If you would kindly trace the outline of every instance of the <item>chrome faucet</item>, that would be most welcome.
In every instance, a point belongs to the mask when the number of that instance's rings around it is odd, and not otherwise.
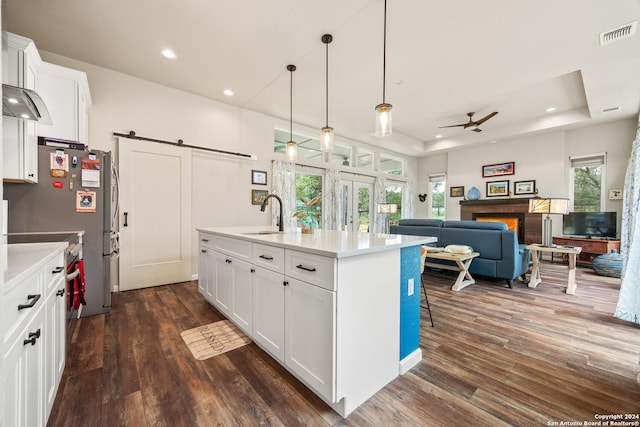
[[[283,208],[282,201],[279,196],[278,196],[274,194],[270,194],[265,197],[265,198],[262,203],[260,208],[261,212],[264,212],[267,204],[268,199],[272,197],[276,199],[279,203],[279,231],[284,231],[283,224]]]

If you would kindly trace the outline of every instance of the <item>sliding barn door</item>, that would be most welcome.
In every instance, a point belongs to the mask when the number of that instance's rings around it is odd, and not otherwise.
[[[191,280],[191,168],[191,149],[156,143],[119,138],[120,205],[120,290],[129,290]]]

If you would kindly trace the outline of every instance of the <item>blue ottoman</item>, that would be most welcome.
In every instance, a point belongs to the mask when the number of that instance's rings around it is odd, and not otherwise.
[[[620,254],[614,249],[609,253],[600,255],[593,259],[592,266],[595,272],[599,275],[619,278],[621,277],[622,261],[622,255]]]

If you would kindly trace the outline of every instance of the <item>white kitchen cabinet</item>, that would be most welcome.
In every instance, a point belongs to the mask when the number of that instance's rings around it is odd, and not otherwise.
[[[66,350],[66,291],[64,265],[64,249],[67,243],[13,244],[8,247],[9,269],[5,274],[6,281],[0,288],[0,309],[3,323],[8,326],[2,338],[4,343],[0,369],[0,378],[4,384],[4,421],[7,426],[45,426],[58,388],[64,367]]]
[[[3,117],[3,179],[8,182],[21,182],[38,183],[37,128],[37,122],[12,118]],[[3,58],[3,83],[10,85],[37,91],[37,73],[42,61],[32,40],[10,33],[2,32]]]
[[[232,293],[230,317],[232,321],[242,329],[247,335],[251,336],[253,324],[253,276],[255,269],[252,265],[247,262],[236,259],[232,259],[230,266],[232,270]]]
[[[87,129],[88,117],[88,112],[91,102],[86,73],[45,62],[40,67],[37,74],[38,82],[38,91],[49,111],[52,123],[51,125],[43,124],[38,124],[38,135],[42,136],[79,142],[86,145],[88,141]]]
[[[214,251],[204,246],[200,246],[199,263],[199,270],[198,285],[200,293],[203,294],[208,301],[213,304],[214,303],[215,287],[215,265],[213,257]]]
[[[283,274],[256,266],[254,276],[254,289],[253,308],[254,318],[253,339],[257,343],[279,361],[284,364],[285,358],[285,290],[286,282]]]
[[[286,277],[287,284],[285,292],[285,365],[302,379],[322,397],[331,402],[335,402],[336,366],[336,316],[335,307],[336,293],[322,288],[290,277]]]

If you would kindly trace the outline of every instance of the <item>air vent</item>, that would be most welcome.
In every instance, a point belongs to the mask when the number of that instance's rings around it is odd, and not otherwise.
[[[604,46],[620,40],[634,36],[636,33],[637,21],[633,22],[608,31],[600,33],[600,45]]]
[[[618,106],[614,107],[613,107],[601,109],[601,114],[604,114],[616,112],[620,110],[622,108]]]

